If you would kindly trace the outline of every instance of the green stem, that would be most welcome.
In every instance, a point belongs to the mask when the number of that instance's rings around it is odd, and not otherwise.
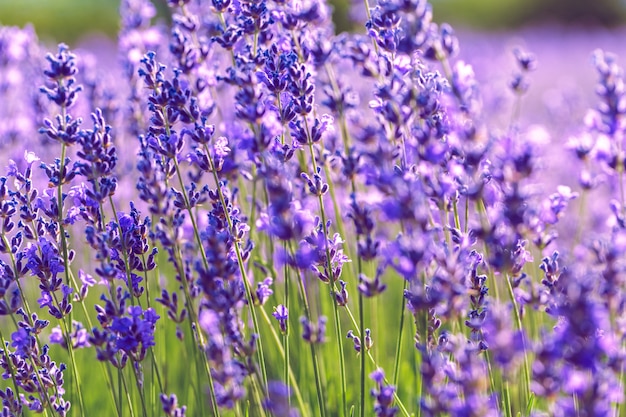
[[[335,283],[335,279],[332,275],[333,271],[328,240],[329,235],[328,230],[324,205],[323,196],[319,193],[318,200],[320,210],[320,214],[324,236],[326,257],[326,264],[330,286],[330,296],[334,311],[335,326],[337,341],[337,345],[341,378],[342,404],[342,415],[347,415],[347,403],[345,361],[343,345],[343,338],[341,332],[341,327],[339,317],[338,307],[334,295],[336,288]],[[308,143],[313,166],[315,174],[317,172],[317,164],[315,154],[308,124],[306,117],[304,117],[305,128],[308,136]]]
[[[206,270],[209,270],[209,266],[205,252],[193,212],[192,212],[187,193],[182,176],[182,172],[175,156],[173,162],[183,197],[185,206],[191,221],[194,235],[200,252],[203,264]],[[190,319],[198,331],[192,335],[197,335],[197,341],[200,346],[204,346],[203,338],[200,326],[196,316],[194,307],[188,284],[183,270],[180,267],[179,272],[183,285],[183,289],[188,306],[188,311]],[[215,394],[213,379],[206,360],[203,360],[209,383],[209,393],[214,416],[220,416],[217,406],[217,402]],[[169,131],[169,127],[166,129]],[[182,266],[182,262],[179,264]]]
[[[20,392],[15,375],[15,370],[12,361],[11,361],[7,352],[7,347],[8,345],[4,337],[1,328],[0,330],[0,341],[2,344],[2,349],[5,359],[15,391],[16,398],[19,398]]]
[[[156,359],[154,351],[154,347],[152,345],[149,349],[153,366],[153,370],[155,371],[160,392],[160,393],[164,393],[162,381],[159,368]],[[148,308],[151,308],[150,296],[150,292],[149,288],[150,288],[147,271],[144,271],[144,279],[145,283],[147,304]],[[146,265],[146,261],[145,254],[141,254],[142,260],[144,266]]]
[[[305,404],[301,392],[299,388],[298,381],[295,376],[291,367],[288,369],[289,375],[289,380],[293,386],[293,391],[297,401],[299,410],[302,413],[303,417],[308,417],[310,414],[309,408]],[[271,334],[276,344],[279,354],[284,360],[286,355],[279,337],[275,329],[272,325],[271,321],[267,313],[264,309],[260,309],[263,318],[265,322],[268,326]]]
[[[400,364],[401,360],[401,354],[403,339],[403,331],[405,319],[406,298],[405,298],[403,294],[400,311],[400,322],[396,346],[395,358],[393,376],[393,384],[396,388],[398,387]],[[403,293],[407,288],[408,282],[405,278],[403,286]]]
[[[505,415],[508,417],[512,417],[512,411],[511,404],[510,391],[509,382],[505,380],[504,387],[503,399],[504,405]]]
[[[326,417],[326,410],[324,400],[323,388],[322,388],[319,364],[317,355],[314,343],[309,343],[314,371],[318,403],[319,408],[321,417]],[[304,286],[303,281],[301,277],[298,278],[299,288],[300,294],[305,311],[306,318],[310,323],[311,317],[310,309]]]
[[[115,388],[112,382],[113,380],[110,367],[110,361],[105,365],[103,363],[107,377],[107,379],[114,402],[117,414],[118,417],[123,417],[122,411],[121,402],[121,394],[119,398],[115,396],[114,389]],[[121,388],[118,387],[118,395]]]
[[[522,335],[522,343],[524,351],[524,376],[525,380],[523,386],[526,401],[529,401],[531,397],[530,385],[531,381],[530,370],[530,366],[528,358],[527,345],[526,338],[523,332],[523,326],[522,321],[517,302],[514,295],[513,288],[508,275],[504,276],[507,285],[507,289],[512,302],[513,306],[514,315],[517,326],[520,331]]]
[[[139,393],[141,404],[142,405],[143,417],[148,417],[144,393],[141,385],[140,380],[138,373],[138,369],[135,368],[134,363],[131,363],[130,366],[132,368],[136,383],[138,393]]]
[[[72,373],[75,381],[77,393],[79,398],[79,404],[81,412],[85,410],[82,393],[81,384],[76,363],[73,344],[71,339],[72,329],[72,324],[71,317],[67,316],[64,316],[58,320],[62,328],[62,332],[66,343],[70,361],[70,366],[72,369]],[[58,311],[62,313],[61,306],[54,292],[51,292],[52,299]]]
[[[365,375],[366,371],[365,366],[365,352],[366,348],[365,345],[364,334],[360,332],[361,342],[360,367],[360,417],[365,417]],[[359,323],[360,331],[364,329],[364,305],[363,294],[358,290],[359,316]],[[357,258],[358,268],[358,277],[362,272],[362,261],[360,257]]]
[[[284,379],[287,389],[287,393],[288,409],[292,408],[291,407],[291,396],[289,384],[289,372],[290,368],[289,347],[289,333],[290,327],[287,322],[286,330],[283,335],[283,341],[285,354],[284,359]],[[289,312],[289,283],[290,279],[289,274],[288,265],[285,261],[284,270],[284,303],[285,307]],[[287,252],[287,244],[288,243],[284,242],[283,247],[284,251]]]
[[[182,261],[180,252],[178,249],[175,253],[175,266],[180,277],[186,301],[189,320],[190,329],[192,336],[198,345],[204,346],[201,330],[198,319],[196,315],[188,284],[182,265]],[[217,402],[212,375],[206,356],[203,354],[202,364],[209,383],[209,394],[211,406],[213,412],[213,416],[221,416],[217,404]],[[197,355],[193,355],[197,365],[199,360]],[[194,326],[197,330],[194,332]]]
[[[63,173],[65,169],[65,161],[67,150],[67,145],[62,143],[59,174],[57,190],[57,198],[58,220],[59,232],[62,251],[66,285],[71,286],[70,273],[70,267],[68,253],[68,248],[63,220],[63,199],[62,195],[63,179]],[[76,388],[79,400],[79,406],[81,414],[85,416],[85,408],[77,370],[74,357],[71,340],[71,328],[70,333],[66,333],[66,339],[68,343],[68,350],[70,358],[72,370],[76,384]],[[62,115],[64,121],[65,119],[65,108],[62,108]]]
[[[120,399],[122,396],[122,385],[123,387],[124,392],[125,390],[127,400],[129,405],[129,409],[131,417],[135,416],[133,404],[132,400],[130,396],[130,392],[127,385],[126,379],[124,375],[123,370],[118,368],[118,379],[119,379],[118,383],[121,382],[121,384],[119,384],[119,391]]]
[[[206,143],[204,147],[209,163],[209,166],[214,178],[217,189],[218,196],[228,224],[229,231],[235,240],[234,247],[241,276],[244,286],[255,333],[258,335],[257,344],[257,353],[262,375],[263,388],[266,392],[267,384],[267,375],[263,349],[263,345],[261,342],[261,334],[255,307],[253,300],[249,282],[240,247],[240,243],[236,238],[232,220],[228,211],[217,171],[213,159]]]

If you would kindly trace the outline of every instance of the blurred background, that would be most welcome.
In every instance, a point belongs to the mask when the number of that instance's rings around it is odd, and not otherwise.
[[[439,22],[445,21],[451,23],[457,28],[481,30],[500,30],[556,23],[567,26],[602,27],[614,27],[626,22],[626,0],[431,0],[434,10],[435,20]],[[71,43],[89,33],[103,33],[112,38],[116,36],[118,21],[118,0],[0,0],[0,24],[21,26],[29,22],[33,24],[40,38],[51,41],[62,41]],[[351,2],[359,3],[363,0],[330,0],[334,7],[334,19],[339,31],[354,30],[362,26],[361,22],[358,27],[351,21],[349,7]],[[162,15],[167,18],[165,0],[156,0]]]

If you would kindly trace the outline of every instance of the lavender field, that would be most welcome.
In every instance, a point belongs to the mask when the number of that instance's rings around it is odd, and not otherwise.
[[[149,0],[121,0],[118,45],[75,48],[62,44],[52,48],[38,40],[33,27],[0,27],[0,318],[1,416],[96,416],[353,417],[626,416],[626,116],[626,91],[621,67],[625,29],[587,31],[541,26],[513,33],[474,33],[434,23],[431,5],[425,0],[356,1],[351,15],[362,19],[359,33],[336,32],[325,0],[167,0],[173,22],[163,23]]]

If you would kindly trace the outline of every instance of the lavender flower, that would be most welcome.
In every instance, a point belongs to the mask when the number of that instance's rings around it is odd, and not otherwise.
[[[371,395],[375,398],[374,412],[377,417],[394,417],[398,411],[398,408],[393,406],[395,388],[389,385],[385,385],[385,381],[384,372],[379,368],[370,374],[370,378],[375,382],[377,387],[371,390]]]
[[[282,333],[288,332],[287,331],[288,315],[288,311],[286,307],[283,304],[276,306],[273,313],[271,314],[279,321],[279,325]]]
[[[270,412],[277,416],[292,417],[298,417],[300,414],[298,410],[289,406],[290,389],[281,382],[273,381],[268,384],[268,397],[264,402],[264,407]]]
[[[187,407],[186,406],[178,407],[178,403],[177,398],[175,394],[171,394],[169,397],[165,394],[161,394],[160,397],[163,407],[163,411],[166,416],[173,417],[183,417],[186,415],[186,411]]]
[[[270,287],[273,283],[273,279],[271,277],[267,277],[261,282],[257,284],[256,296],[257,302],[261,305],[263,305],[273,293]]]
[[[103,364],[117,414],[125,414],[131,404],[119,396],[148,400],[143,415],[158,407],[168,416],[249,412],[290,417],[326,409],[348,414],[351,401],[362,415],[391,416],[419,411],[423,416],[570,415],[610,415],[623,400],[626,261],[626,204],[623,193],[624,81],[617,57],[598,50],[594,55],[598,101],[578,126],[570,117],[584,110],[576,92],[556,99],[551,91],[541,93],[551,109],[539,114],[529,79],[536,66],[536,56],[517,48],[511,61],[492,56],[485,47],[462,46],[452,26],[436,23],[428,0],[383,0],[353,3],[365,32],[335,34],[328,1],[167,0],[172,24],[160,23],[155,6],[146,0],[122,0],[118,67],[86,53],[76,56],[63,44],[44,60],[33,30],[0,27],[0,152],[7,157],[6,176],[0,178],[0,315],[9,316],[1,332],[0,366],[6,384],[0,391],[3,416],[40,413],[67,415],[70,405],[63,398],[76,398],[100,378],[84,376],[80,357],[91,353]],[[187,381],[210,398],[181,406],[176,366],[163,369],[158,356],[163,338],[154,301],[173,322],[171,335],[192,360]],[[364,377],[374,332],[380,353],[413,346],[419,359],[411,373],[401,365],[391,386],[380,367],[383,356],[373,355],[369,412]],[[347,342],[361,360],[361,372],[352,372],[353,355],[329,372],[335,357],[326,341],[340,349]],[[77,319],[75,307],[96,314],[97,325],[88,331]],[[569,137],[575,165],[566,164],[558,137]],[[169,388],[154,405],[143,393],[165,382]],[[339,339],[326,337],[328,308],[337,307],[334,328]],[[324,396],[322,377],[332,386],[346,386],[339,399]],[[60,158],[39,161],[53,141],[63,145]],[[304,315],[301,334],[290,334],[289,315]],[[305,384],[313,372],[299,348],[308,343],[317,384]],[[274,285],[282,267],[297,274],[297,283],[286,273],[284,287]],[[407,327],[405,306],[415,330],[413,339],[398,338]],[[72,383],[64,385],[65,355],[71,359]],[[508,86],[491,82],[508,73],[507,64],[514,69]],[[263,328],[269,303],[276,322]],[[418,401],[410,400],[411,386],[422,386]],[[142,362],[157,348],[148,373]],[[91,115],[92,126],[83,128],[80,116]],[[370,302],[396,308],[372,311]],[[546,43],[543,34],[537,56],[552,56],[541,49]],[[306,404],[317,394],[319,406],[312,409]],[[276,303],[276,296],[291,300],[288,306]],[[358,320],[360,329],[340,329]],[[276,324],[283,338],[271,337]],[[61,320],[52,327],[44,317]],[[120,377],[109,377],[109,365]]]
[[[323,316],[320,316],[317,321],[317,324],[315,324],[306,319],[306,317],[301,317],[300,320],[303,328],[302,333],[302,338],[307,342],[313,344],[319,344],[324,343],[326,339],[325,335],[327,318]]]

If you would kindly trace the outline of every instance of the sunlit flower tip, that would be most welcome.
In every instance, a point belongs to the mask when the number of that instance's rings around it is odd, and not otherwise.
[[[84,286],[93,287],[96,283],[96,281],[92,276],[81,269],[79,269],[78,274],[79,278],[81,282]]]
[[[29,164],[30,165],[37,161],[41,160],[39,159],[41,158],[37,157],[35,153],[25,150],[24,153],[24,158],[28,165]]]
[[[228,140],[225,136],[220,136],[215,142],[214,146],[215,156],[219,158],[223,158],[227,156],[230,153],[231,149],[228,145]]]

